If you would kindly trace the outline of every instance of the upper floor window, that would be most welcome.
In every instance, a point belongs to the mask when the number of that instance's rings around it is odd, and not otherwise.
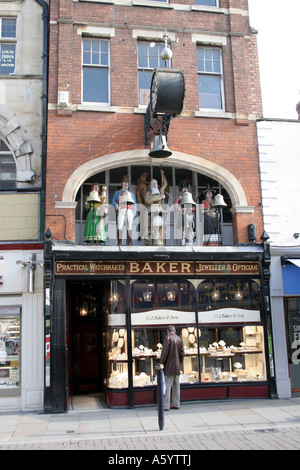
[[[208,6],[218,7],[218,0],[194,0],[194,3],[195,5]]]
[[[82,101],[87,102],[107,104],[109,103],[109,41],[107,40],[95,38],[83,38],[83,46],[82,65],[83,69],[82,76]]]
[[[15,40],[16,38],[16,18],[0,18],[0,29],[1,33],[0,42],[0,74],[9,75],[15,73],[15,66],[16,44]],[[9,42],[7,41],[9,38]]]
[[[14,158],[12,154],[9,149],[4,142],[0,140],[0,189],[5,190],[11,190],[16,188],[16,166]]]
[[[171,61],[165,61],[160,58],[160,54],[164,46],[163,42],[158,44],[153,42],[149,43],[141,42],[138,45],[138,79],[139,101],[139,105],[148,105],[150,100],[150,89],[152,74],[154,69],[160,67],[171,67]]]
[[[197,50],[198,85],[199,93],[199,105],[200,109],[224,110],[223,76],[222,67],[222,62],[221,49],[212,47],[198,47]]]

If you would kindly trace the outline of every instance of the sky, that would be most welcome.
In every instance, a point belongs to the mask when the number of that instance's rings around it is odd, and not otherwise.
[[[296,105],[300,100],[300,33],[299,29],[300,9],[300,0],[248,0],[250,17],[250,25],[258,31],[258,50],[263,106],[263,117],[268,118],[291,119],[298,119],[298,115],[296,111]]]

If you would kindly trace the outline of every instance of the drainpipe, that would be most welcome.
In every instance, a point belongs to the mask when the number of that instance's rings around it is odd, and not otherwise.
[[[42,56],[43,62],[43,72],[42,93],[41,97],[42,101],[42,132],[41,136],[42,142],[42,164],[40,204],[40,213],[39,236],[39,240],[44,240],[45,224],[45,204],[46,182],[46,164],[47,142],[47,122],[48,90],[48,51],[49,21],[49,5],[43,0],[36,0],[37,3],[42,6],[43,10],[42,16],[43,22],[43,52]]]

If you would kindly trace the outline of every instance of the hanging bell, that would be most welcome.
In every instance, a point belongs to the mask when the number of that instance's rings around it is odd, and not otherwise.
[[[180,203],[181,206],[188,206],[188,207],[192,205],[196,206],[196,203],[194,202],[192,194],[189,192],[187,191],[183,193],[181,202]]]
[[[92,204],[101,203],[101,200],[100,200],[98,192],[96,190],[92,190],[94,191],[91,191],[87,200],[87,202],[91,203]]]
[[[170,150],[167,145],[166,138],[164,135],[156,135],[154,138],[153,146],[149,153],[149,156],[153,158],[164,158],[168,157],[172,155],[172,153]]]
[[[217,194],[214,198],[214,202],[212,206],[214,208],[219,209],[217,208],[222,208],[227,207],[227,205],[224,200],[222,195],[221,194]]]

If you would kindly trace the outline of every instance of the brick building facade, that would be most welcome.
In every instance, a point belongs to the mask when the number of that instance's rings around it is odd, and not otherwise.
[[[152,0],[110,0],[94,1],[52,0],[50,9],[48,135],[47,154],[46,225],[52,236],[46,252],[46,268],[50,274],[46,283],[53,299],[49,312],[49,324],[53,323],[51,331],[62,331],[52,338],[49,382],[46,386],[46,404],[50,409],[67,409],[69,396],[86,391],[105,392],[108,403],[113,406],[152,402],[153,396],[150,379],[143,388],[134,381],[153,376],[153,362],[150,367],[131,363],[141,327],[159,341],[166,324],[162,321],[135,320],[137,293],[126,294],[138,281],[130,275],[129,260],[148,262],[156,260],[192,263],[189,273],[193,280],[189,288],[199,290],[198,262],[242,263],[244,272],[228,269],[222,278],[224,293],[231,282],[237,295],[240,280],[250,297],[242,325],[235,320],[219,322],[218,338],[212,338],[210,328],[215,321],[201,319],[199,303],[200,292],[190,294],[188,311],[194,308],[198,311],[195,322],[184,316],[175,320],[177,327],[197,328],[200,323],[204,324],[207,338],[233,340],[228,331],[238,331],[239,342],[256,344],[258,357],[249,364],[243,355],[241,366],[245,372],[247,387],[234,377],[225,382],[233,369],[229,363],[218,369],[205,355],[211,341],[205,339],[202,348],[185,368],[183,381],[191,385],[183,385],[183,396],[187,398],[234,396],[267,396],[270,392],[270,368],[264,340],[267,336],[268,312],[262,292],[268,288],[265,265],[266,248],[259,240],[263,231],[256,121],[262,117],[256,33],[249,25],[248,0],[177,0],[168,2]],[[159,169],[164,170],[169,185],[166,213],[180,192],[180,181],[188,179],[194,201],[199,204],[208,185],[224,197],[226,208],[218,214],[219,225],[216,243],[205,243],[203,236],[203,206],[200,207],[193,241],[186,247],[175,236],[175,221],[169,220],[170,236],[162,246],[146,246],[136,224],[131,246],[118,246],[117,237],[110,233],[102,244],[85,244],[82,238],[87,215],[82,207],[95,182],[107,187],[108,214],[106,218],[106,232],[115,224],[112,196],[119,187],[122,175],[128,174],[130,191],[136,194],[143,173],[147,172],[147,186],[153,177],[161,183]],[[149,109],[151,77],[154,69],[168,67],[183,72],[185,84],[184,104],[181,114],[172,118],[167,134],[168,146],[172,153],[168,158],[151,158],[149,154],[157,127],[162,125],[162,116],[151,116],[151,127],[147,126],[147,114]],[[86,286],[99,292],[116,289],[119,297],[124,297],[123,311],[115,310],[125,318],[95,316],[100,323],[83,332],[74,311],[79,309],[80,299],[73,305],[70,296],[77,286],[84,299]],[[87,361],[97,362],[96,370],[87,377],[80,370],[84,348],[79,339],[92,333],[93,327],[108,339],[104,346],[98,336],[96,351]],[[118,349],[129,370],[118,367],[118,359],[114,360],[115,368],[110,370],[111,346],[116,327],[127,330],[127,344]],[[166,277],[158,278],[155,282],[175,282],[178,296],[180,283],[189,283],[185,274],[179,270],[181,281],[169,277],[176,267],[166,264],[161,271]],[[165,34],[172,53],[171,63],[161,61],[159,54]],[[102,271],[90,271],[92,262],[109,263],[105,279]],[[112,386],[114,376],[126,376],[124,388]],[[150,277],[140,283],[149,287],[158,266],[149,266]],[[85,259],[87,272],[84,277],[80,266],[65,264],[66,260],[76,263]],[[215,276],[203,281],[216,281],[220,273],[215,266],[209,266]],[[105,308],[94,292],[93,297],[99,309]],[[205,370],[204,355],[209,365],[212,376]],[[116,262],[121,266],[121,276],[114,271]],[[194,294],[198,299],[198,307],[191,307]],[[68,329],[67,346],[61,333]],[[104,348],[105,361],[99,353],[99,346]],[[146,342],[151,352],[153,344],[147,336]],[[195,380],[190,379],[189,368],[194,371]],[[259,283],[257,298],[251,296]],[[209,389],[204,387],[205,380],[214,386]],[[260,312],[255,318],[251,317],[251,311]],[[224,305],[224,296],[222,308],[241,308]],[[248,272],[247,282],[243,276]]]

